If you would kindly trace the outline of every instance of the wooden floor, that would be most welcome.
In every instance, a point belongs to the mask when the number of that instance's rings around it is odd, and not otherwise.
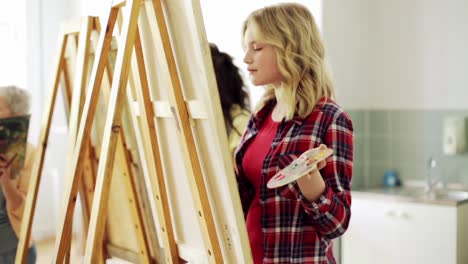
[[[36,242],[35,244],[37,249],[37,264],[51,264],[55,253],[55,237],[50,238],[44,239]],[[71,255],[70,263],[81,263],[81,250],[78,244],[77,239],[73,238],[72,242]]]
[[[36,264],[49,264],[53,262],[53,258],[55,253],[55,237],[50,238],[41,240],[35,242],[36,247],[38,255]],[[80,241],[74,237],[72,241],[71,250],[71,255],[70,264],[78,264],[82,263],[84,249],[80,245]],[[106,260],[106,264],[129,264],[131,263],[120,259],[112,258]]]

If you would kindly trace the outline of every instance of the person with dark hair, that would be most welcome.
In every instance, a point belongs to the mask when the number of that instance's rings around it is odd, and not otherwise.
[[[229,148],[232,156],[239,143],[240,137],[244,131],[250,115],[249,106],[249,96],[245,89],[245,86],[241,75],[237,66],[234,64],[231,56],[225,52],[221,52],[215,44],[210,43],[210,50],[218,87],[225,124],[228,135]]]
[[[26,194],[28,187],[32,166],[34,146],[28,143],[26,150],[26,157],[24,166],[22,170],[17,173],[20,175],[12,175],[11,165],[2,158],[0,162],[0,264],[6,264],[15,263],[15,259],[23,214]],[[0,88],[0,118],[7,118],[15,116],[28,114],[30,107],[30,95],[27,90],[22,89],[15,86],[4,86]],[[36,263],[36,248],[31,242],[29,246],[27,264]]]

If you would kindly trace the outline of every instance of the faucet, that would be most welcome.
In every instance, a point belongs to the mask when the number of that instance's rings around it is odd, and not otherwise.
[[[447,179],[444,175],[446,174],[444,172],[439,178],[433,179],[433,177],[432,172],[435,167],[437,167],[437,163],[433,156],[430,156],[427,163],[426,168],[426,193],[430,193],[432,192],[434,187],[437,183],[442,182],[443,188],[446,188],[447,184]]]

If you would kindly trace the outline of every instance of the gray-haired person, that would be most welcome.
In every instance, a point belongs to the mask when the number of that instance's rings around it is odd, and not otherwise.
[[[18,244],[18,240],[24,208],[25,199],[30,177],[33,158],[32,158],[34,147],[28,143],[24,167],[16,177],[11,178],[11,165],[7,163],[4,159],[0,159],[0,264],[7,264],[14,263]],[[28,91],[14,86],[4,86],[0,88],[0,119],[21,115],[29,114],[31,96]],[[32,243],[29,246],[27,262],[28,264],[36,262],[36,250]]]

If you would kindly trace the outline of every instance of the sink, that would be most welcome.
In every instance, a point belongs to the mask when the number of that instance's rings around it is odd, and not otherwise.
[[[433,200],[443,200],[462,201],[468,199],[468,193],[467,191],[449,190],[445,190],[441,189],[443,190],[434,190],[431,192],[425,193],[423,194],[418,196],[419,198]]]
[[[420,196],[424,194],[425,193],[423,188],[414,188],[402,187],[398,187],[396,188],[388,188],[376,189],[372,189],[369,191],[373,192],[399,196],[406,196],[411,197]]]
[[[390,188],[374,189],[368,190],[373,193],[377,193],[399,197],[404,198],[414,199],[422,201],[441,202],[456,202],[456,203],[468,201],[468,191],[463,190],[449,189],[442,189],[438,188],[431,190],[433,191],[428,192],[422,187],[399,187],[395,188]]]

